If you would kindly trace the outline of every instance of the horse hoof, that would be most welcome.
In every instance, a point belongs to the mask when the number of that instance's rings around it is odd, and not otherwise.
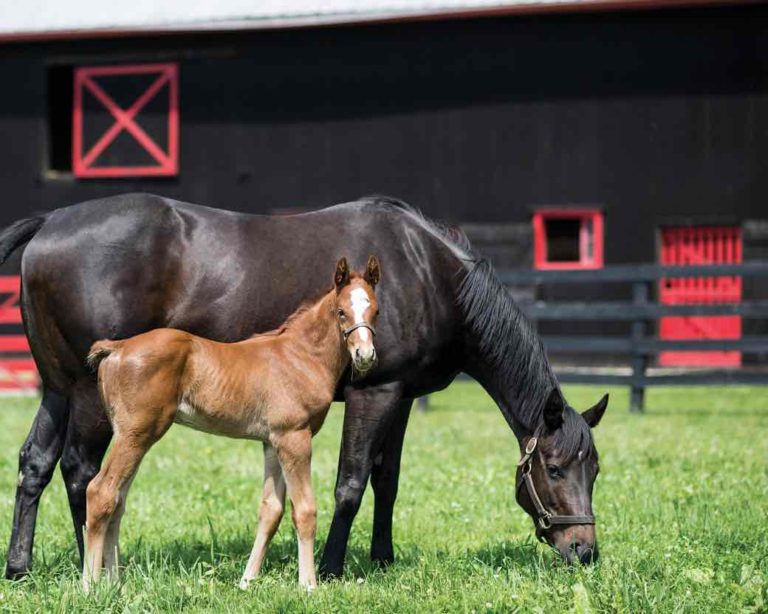
[[[385,569],[392,565],[395,561],[394,555],[390,556],[372,557],[372,562],[380,569]]]
[[[23,579],[29,574],[30,570],[29,566],[19,565],[15,565],[9,562],[6,567],[5,574],[5,578],[9,580],[17,581]]]
[[[242,590],[248,590],[250,583],[250,581],[244,578],[240,580],[239,587]]]
[[[343,568],[321,568],[318,573],[319,577],[322,581],[332,581],[337,580],[341,578],[343,574]]]

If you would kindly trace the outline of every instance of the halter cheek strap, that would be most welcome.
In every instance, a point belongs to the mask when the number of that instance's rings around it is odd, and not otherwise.
[[[595,519],[594,515],[559,515],[551,513],[542,502],[537,492],[531,475],[533,458],[540,434],[540,429],[537,429],[533,436],[528,440],[524,453],[518,464],[521,468],[521,478],[518,482],[517,493],[518,498],[521,487],[525,485],[530,499],[536,511],[537,537],[542,540],[539,530],[546,530],[555,525],[595,525]]]
[[[359,322],[347,328],[342,331],[345,341],[351,333],[360,328],[367,328],[375,338],[376,332],[373,326],[370,325],[365,322]]]

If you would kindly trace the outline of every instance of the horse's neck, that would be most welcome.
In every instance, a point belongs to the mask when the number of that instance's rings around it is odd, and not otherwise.
[[[542,363],[533,360],[523,364],[517,369],[510,369],[509,365],[501,364],[489,356],[479,352],[473,359],[469,372],[485,389],[496,402],[509,425],[519,440],[532,434],[543,420],[542,407],[552,388],[558,385],[555,377],[550,368],[545,356],[541,356]],[[539,346],[528,348],[530,352],[542,352]],[[515,343],[516,339],[510,339],[509,343]]]
[[[290,318],[287,322],[287,328],[283,334],[305,360],[316,363],[318,368],[325,370],[336,383],[346,368],[349,358],[343,347],[338,326],[332,306],[334,291],[331,291],[306,310]]]

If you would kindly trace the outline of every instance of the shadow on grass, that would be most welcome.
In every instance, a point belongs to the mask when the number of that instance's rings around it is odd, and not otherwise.
[[[370,559],[367,549],[350,546],[346,554],[345,579],[376,577],[386,573],[411,570],[425,565],[426,559],[451,560],[454,568],[470,571],[485,568],[490,571],[552,567],[554,554],[540,550],[531,537],[518,540],[502,540],[485,544],[478,548],[457,552],[444,549],[426,550],[414,545],[397,548],[396,560],[390,567],[384,568]],[[191,570],[195,568],[214,569],[218,581],[235,584],[239,581],[252,547],[250,536],[239,535],[212,540],[178,540],[167,543],[148,543],[140,538],[125,548],[121,554],[121,568],[127,570],[139,568],[146,572],[156,569],[176,573],[180,569]],[[36,560],[31,577],[22,582],[0,581],[0,585],[5,584],[31,587],[42,581],[79,579],[81,571],[79,558],[76,551],[70,548],[55,555]],[[298,559],[295,535],[278,539],[271,544],[263,568],[263,574],[281,574],[288,569],[295,573]],[[318,565],[326,542],[319,540],[315,548]]]

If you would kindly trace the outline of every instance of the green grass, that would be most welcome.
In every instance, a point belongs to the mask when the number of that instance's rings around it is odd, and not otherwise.
[[[596,433],[602,471],[596,486],[595,504],[602,560],[591,568],[568,568],[556,563],[553,553],[535,541],[530,521],[514,502],[514,468],[519,454],[513,437],[492,401],[474,384],[458,383],[432,398],[432,411],[413,414],[406,440],[399,498],[395,513],[396,565],[382,573],[367,561],[373,501],[369,490],[351,536],[345,579],[321,586],[311,597],[298,590],[295,540],[288,516],[271,548],[264,575],[245,593],[236,588],[254,533],[262,467],[261,445],[218,438],[177,427],[149,454],[132,490],[123,527],[123,584],[118,587],[103,584],[90,596],[81,592],[69,512],[58,475],[42,499],[32,576],[19,584],[0,580],[0,608],[9,611],[223,611],[560,612],[766,612],[768,579],[768,390],[755,388],[651,390],[646,416],[628,415],[626,391],[613,389],[611,406]],[[4,540],[9,532],[16,475],[16,454],[36,410],[35,400],[0,400],[0,527]],[[330,522],[343,408],[335,406],[315,444],[314,482],[318,498],[320,550]],[[585,407],[599,398],[600,389],[572,386],[565,391],[573,406]]]

